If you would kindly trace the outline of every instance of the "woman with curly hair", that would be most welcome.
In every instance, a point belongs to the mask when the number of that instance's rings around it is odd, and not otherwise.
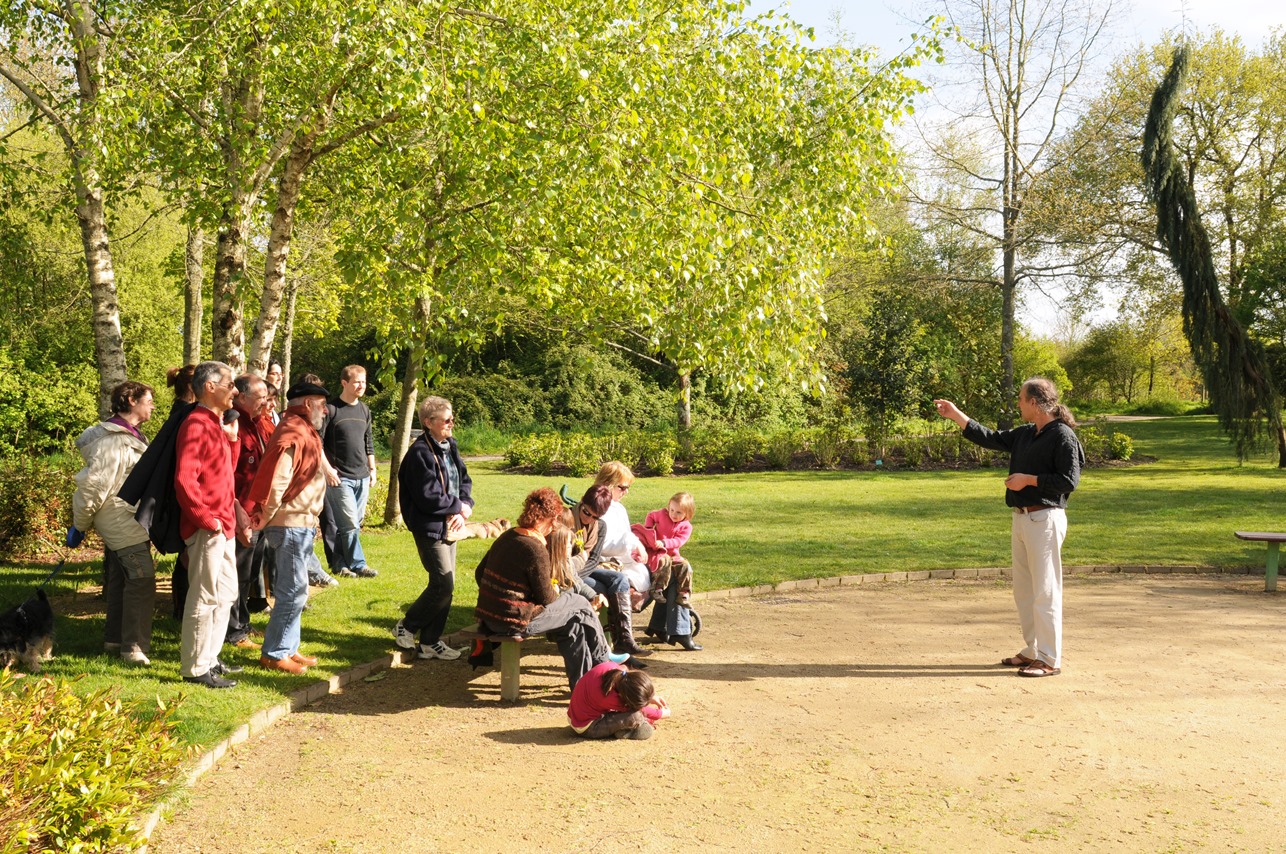
[[[610,652],[597,617],[584,597],[568,589],[556,591],[551,581],[551,567],[547,540],[563,511],[561,499],[551,488],[539,488],[527,496],[516,526],[498,537],[477,568],[478,601],[475,613],[481,625],[492,634],[521,635],[544,634],[556,643],[563,657],[570,689],[574,689],[578,681],[595,666],[609,660]]]

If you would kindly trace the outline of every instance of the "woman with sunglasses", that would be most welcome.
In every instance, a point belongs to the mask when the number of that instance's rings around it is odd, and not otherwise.
[[[443,397],[429,396],[420,405],[419,416],[425,432],[408,449],[398,469],[399,500],[404,520],[414,539],[421,562],[429,576],[428,585],[393,629],[394,641],[403,649],[415,649],[419,659],[457,660],[461,653],[441,642],[453,598],[456,544],[446,540],[448,532],[461,530],[472,513],[471,480],[453,437],[454,417],[451,403]]]
[[[606,598],[609,611],[609,627],[614,639],[614,652],[635,655],[651,654],[638,646],[633,637],[629,578],[624,573],[601,565],[606,526],[603,518],[613,504],[613,491],[609,486],[590,486],[572,510],[572,527],[578,534],[584,549],[572,557],[572,567],[589,587]]]
[[[646,565],[646,552],[636,536],[632,533],[627,511],[621,502],[633,483],[634,475],[628,466],[618,461],[610,461],[603,464],[596,476],[594,486],[608,488],[612,500],[607,510],[602,514],[603,540],[601,555],[603,559],[614,558],[620,563],[620,572],[626,576],[632,588],[642,594],[648,593],[651,577]],[[633,646],[632,625],[629,634],[629,643]]]

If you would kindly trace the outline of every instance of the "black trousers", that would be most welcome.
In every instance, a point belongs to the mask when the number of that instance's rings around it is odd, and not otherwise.
[[[456,545],[415,533],[414,540],[421,562],[429,577],[427,587],[407,610],[402,621],[404,629],[413,634],[419,633],[420,643],[431,644],[439,641],[448,619],[453,597],[456,556]]]

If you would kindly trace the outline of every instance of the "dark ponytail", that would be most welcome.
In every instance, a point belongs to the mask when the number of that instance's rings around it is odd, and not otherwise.
[[[617,668],[606,671],[601,678],[600,688],[605,696],[615,690],[628,711],[634,712],[640,710],[653,698],[655,691],[652,681],[646,673],[640,670],[625,670]]]

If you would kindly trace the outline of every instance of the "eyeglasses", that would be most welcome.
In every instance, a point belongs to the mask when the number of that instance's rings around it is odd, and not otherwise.
[[[597,515],[593,513],[586,508],[582,506],[580,510],[581,515],[588,520],[597,520],[601,518],[601,515]]]
[[[445,426],[453,426],[455,422],[454,416],[448,418],[442,419],[443,418],[436,419]]]
[[[218,382],[210,381],[214,386],[218,388],[229,389],[234,388],[235,384],[232,380],[224,382]]]

